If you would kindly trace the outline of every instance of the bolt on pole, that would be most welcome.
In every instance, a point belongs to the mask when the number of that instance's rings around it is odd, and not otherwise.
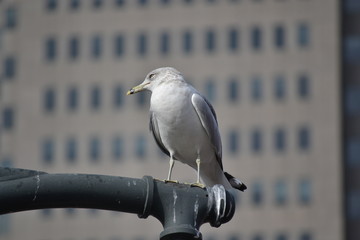
[[[115,176],[88,174],[50,174],[38,171],[12,168],[0,168],[0,214],[5,214],[22,211],[49,208],[87,208],[117,211],[137,214],[140,218],[155,217],[160,221],[164,229],[160,234],[160,240],[177,239],[203,239],[199,229],[202,224],[207,223],[214,227],[218,227],[222,224],[231,220],[235,211],[235,204],[233,196],[221,185],[217,185],[204,189],[186,184],[173,183],[156,180],[149,176],[145,176],[140,179]]]

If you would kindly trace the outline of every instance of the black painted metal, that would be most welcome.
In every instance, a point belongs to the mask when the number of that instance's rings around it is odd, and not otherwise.
[[[155,217],[162,223],[164,230],[160,235],[160,240],[175,239],[201,239],[200,226],[208,221],[212,226],[217,227],[231,219],[235,210],[234,198],[220,185],[204,189],[188,185],[155,180],[149,176],[145,176],[141,179],[89,174],[49,174],[37,171],[11,168],[0,168],[0,214],[47,208],[91,208],[125,212],[137,214],[141,218],[146,218],[150,215]]]

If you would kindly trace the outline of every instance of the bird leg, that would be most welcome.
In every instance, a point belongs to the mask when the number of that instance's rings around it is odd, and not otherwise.
[[[174,164],[174,161],[172,156],[170,157],[169,166],[170,164],[169,169],[168,176],[166,180],[169,181],[171,180],[171,175]]]
[[[200,158],[198,158],[196,159],[197,169],[197,182],[195,183],[200,184]]]
[[[197,179],[196,183],[192,183],[191,186],[197,186],[195,187],[205,188],[205,185],[201,183],[200,182],[200,164],[201,162],[199,156],[196,160],[197,168]]]
[[[166,180],[164,180],[165,184],[167,182],[171,182],[178,183],[178,181],[173,181],[171,180],[171,176],[174,165],[174,162],[175,164],[172,154],[170,158],[169,165],[170,165],[169,168],[168,176]]]

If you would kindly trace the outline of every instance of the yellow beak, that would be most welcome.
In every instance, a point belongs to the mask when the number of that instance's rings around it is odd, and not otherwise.
[[[144,86],[145,87],[148,83],[149,85],[148,81],[147,83],[143,83],[130,89],[127,93],[127,95],[135,94],[135,93],[145,90]]]

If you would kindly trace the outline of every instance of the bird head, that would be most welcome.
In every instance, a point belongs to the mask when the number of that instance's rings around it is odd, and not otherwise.
[[[127,95],[129,95],[146,90],[152,91],[155,87],[162,83],[167,82],[174,79],[179,79],[183,80],[183,78],[180,72],[174,68],[170,67],[162,67],[164,68],[159,68],[154,70],[147,74],[147,75],[145,79],[141,84],[134,87],[130,89],[127,93]]]

